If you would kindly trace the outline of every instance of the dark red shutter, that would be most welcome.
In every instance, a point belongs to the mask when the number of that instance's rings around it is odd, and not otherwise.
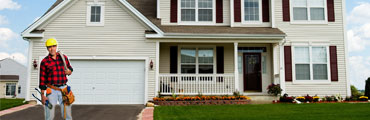
[[[177,22],[177,9],[178,11],[177,6],[178,6],[177,1],[179,0],[171,0],[170,3],[171,7],[170,5],[170,22]]]
[[[331,22],[335,22],[335,13],[334,4],[334,0],[327,0],[327,7],[328,21]]]
[[[171,46],[170,49],[170,73],[177,73],[177,69],[178,57],[178,47],[176,46]]]
[[[241,22],[241,0],[234,0],[234,22]]]
[[[216,57],[217,69],[217,73],[220,74],[224,73],[224,47],[216,47]]]
[[[282,0],[282,4],[283,8],[282,7],[283,11],[283,21],[290,21],[290,9],[289,0]]]
[[[269,13],[270,9],[269,4],[269,0],[262,0],[262,10],[263,18],[263,22],[270,22],[270,16],[269,18],[270,15],[270,11]]]
[[[330,51],[330,61],[331,77],[331,81],[338,81],[338,73],[337,58],[337,51],[336,46],[330,46],[329,51],[330,49],[329,53]]]
[[[223,0],[216,0],[216,23],[223,23]]]
[[[292,81],[292,61],[291,50],[291,46],[285,46],[284,49],[284,54],[285,70],[285,81]]]

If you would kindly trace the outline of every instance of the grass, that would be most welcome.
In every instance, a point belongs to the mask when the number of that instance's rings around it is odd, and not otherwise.
[[[23,104],[24,99],[6,99],[2,98],[1,100],[0,98],[0,110],[4,110],[10,108],[18,106],[25,104],[24,102]]]
[[[358,103],[354,104],[348,103],[323,103],[321,104],[277,104],[243,105],[228,105],[194,106],[161,106],[155,107],[154,114],[154,120],[205,120],[209,119],[216,120],[239,120],[243,119],[254,120],[316,120],[362,120],[369,119],[370,113],[370,103]]]

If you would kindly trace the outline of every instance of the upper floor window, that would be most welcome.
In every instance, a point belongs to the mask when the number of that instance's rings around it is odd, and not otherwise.
[[[89,26],[104,26],[104,3],[102,2],[88,2],[87,7],[87,15],[86,24]]]
[[[213,22],[214,20],[215,13],[214,10],[215,5],[214,4],[214,0],[181,0],[180,5],[180,10],[179,12],[181,13],[179,17],[182,22]]]
[[[244,22],[250,23],[254,23],[258,22],[258,23],[262,22],[262,9],[261,0],[242,0],[244,1],[242,5],[243,10],[244,8],[242,15],[243,13],[244,18]]]
[[[292,8],[293,20],[296,21],[325,21],[326,19],[326,0],[293,0],[293,2],[291,4]]]

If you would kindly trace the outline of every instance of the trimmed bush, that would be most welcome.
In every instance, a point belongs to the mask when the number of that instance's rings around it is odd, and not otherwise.
[[[370,77],[366,80],[365,91],[365,95],[364,96],[370,97]]]

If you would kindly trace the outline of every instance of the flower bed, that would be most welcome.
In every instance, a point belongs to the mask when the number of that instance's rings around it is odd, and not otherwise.
[[[350,98],[348,98],[344,99],[339,96],[326,96],[320,99],[320,97],[316,96],[312,97],[308,95],[303,97],[303,96],[294,97],[294,96],[289,97],[287,94],[283,94],[285,95],[279,98],[281,99],[278,101],[273,101],[273,103],[295,103],[299,102],[304,103],[335,103],[339,102],[350,103],[365,103],[369,102],[368,99],[368,97],[364,96],[359,97],[359,99],[358,100],[354,100]]]
[[[243,96],[237,96],[239,97],[231,96],[204,96],[198,97],[200,96],[196,96],[194,97],[176,97],[160,98],[156,97],[152,99],[154,100],[150,102],[152,102],[156,105],[168,106],[169,105],[211,105],[230,104],[249,104],[251,100],[249,97]]]

